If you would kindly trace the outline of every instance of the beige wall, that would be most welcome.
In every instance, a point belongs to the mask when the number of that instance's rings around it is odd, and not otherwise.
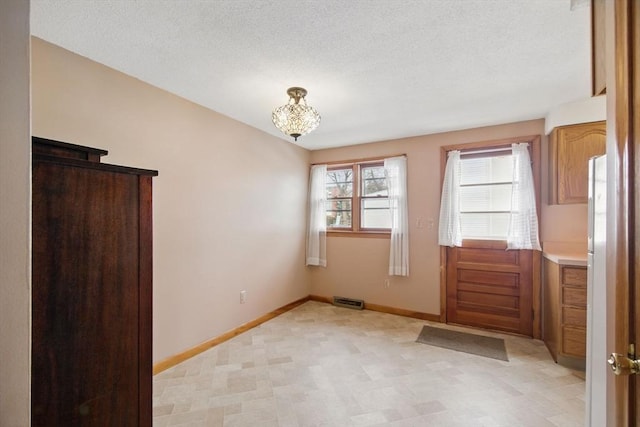
[[[33,135],[110,150],[104,162],[159,170],[159,176],[154,179],[154,363],[221,334],[279,307],[309,294],[308,274],[304,266],[305,219],[309,155],[308,151],[43,41],[33,38]],[[247,290],[247,303],[241,305],[239,300],[240,290]]]
[[[225,332],[293,300],[309,295],[360,297],[367,302],[433,314],[439,314],[439,248],[437,238],[440,191],[440,146],[537,134],[542,135],[542,241],[584,242],[586,238],[586,205],[547,206],[547,143],[542,119],[533,121],[310,152],[271,136],[38,39],[33,39],[33,135],[109,149],[106,162],[160,170],[160,176],[154,180],[154,362],[161,360]],[[327,243],[328,268],[304,268],[304,237],[308,163],[386,156],[406,152],[409,164],[410,278],[391,277],[388,289],[383,286],[388,274],[388,239],[330,237]],[[248,304],[239,305],[239,290],[248,290]]]
[[[30,426],[30,367],[31,363],[30,340],[31,323],[30,252],[30,134],[29,32],[29,2],[22,0],[2,0],[0,4],[0,425],[8,427]]]
[[[586,241],[586,205],[562,206],[547,206],[547,139],[544,135],[544,119],[532,121],[367,144],[341,148],[313,151],[311,157],[313,163],[364,158],[406,153],[408,158],[408,181],[410,237],[410,276],[405,278],[392,277],[388,289],[383,286],[387,277],[389,246],[389,239],[337,237],[329,237],[327,245],[327,268],[311,268],[311,293],[315,295],[328,296],[336,295],[364,299],[366,302],[438,315],[440,308],[440,256],[437,234],[441,187],[440,180],[440,146],[531,135],[542,135],[543,174],[542,179],[541,240],[566,241]],[[418,222],[422,223],[424,227],[418,228]]]

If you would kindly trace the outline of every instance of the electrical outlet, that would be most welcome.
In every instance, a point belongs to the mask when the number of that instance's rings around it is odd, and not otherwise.
[[[246,303],[246,300],[247,294],[246,290],[242,290],[241,292],[240,290],[240,303],[242,304]]]
[[[384,288],[389,288],[390,286],[390,282],[388,278],[387,277],[384,281]]]

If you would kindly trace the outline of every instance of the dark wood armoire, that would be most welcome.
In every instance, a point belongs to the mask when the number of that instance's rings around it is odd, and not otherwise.
[[[33,141],[32,210],[32,425],[39,426],[152,426],[152,182],[155,171],[104,164],[99,160],[107,151],[35,137]]]

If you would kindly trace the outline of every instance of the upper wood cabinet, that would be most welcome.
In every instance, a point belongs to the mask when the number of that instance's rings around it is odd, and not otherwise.
[[[550,136],[549,152],[550,156],[550,204],[570,204],[587,203],[588,193],[588,160],[592,157],[604,154],[606,150],[606,122],[600,121],[559,127],[554,128]]]
[[[601,95],[606,93],[605,40],[605,0],[592,0],[591,15],[592,56],[592,92],[593,96]]]

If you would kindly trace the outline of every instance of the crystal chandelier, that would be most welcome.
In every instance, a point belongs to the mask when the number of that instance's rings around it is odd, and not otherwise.
[[[312,107],[307,105],[305,98],[307,94],[306,89],[299,87],[291,87],[286,91],[290,98],[288,103],[275,109],[272,114],[272,121],[277,128],[284,133],[294,138],[295,142],[302,135],[307,134],[316,129],[320,122],[321,118],[318,112]],[[299,103],[302,99],[303,104]]]

